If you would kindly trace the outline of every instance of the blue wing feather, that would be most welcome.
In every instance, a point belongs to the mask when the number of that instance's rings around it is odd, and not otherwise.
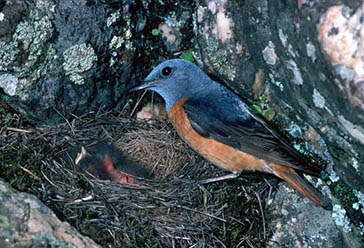
[[[308,159],[289,146],[288,140],[277,131],[273,126],[251,112],[250,108],[239,98],[229,91],[224,93],[222,97],[220,90],[219,97],[215,97],[214,92],[194,98],[189,98],[183,105],[184,110],[194,130],[202,136],[207,138],[211,138],[240,150],[261,159],[294,168],[307,173],[316,175],[320,173],[321,168],[312,166],[308,161]]]

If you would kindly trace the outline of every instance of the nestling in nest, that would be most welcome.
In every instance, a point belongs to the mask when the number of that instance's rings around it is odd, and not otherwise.
[[[7,132],[8,146],[41,147],[35,160],[27,169],[38,175],[41,186],[29,188],[63,219],[71,223],[82,233],[91,237],[103,246],[136,247],[189,247],[194,245],[208,247],[219,247],[222,243],[228,246],[241,245],[252,243],[259,244],[267,235],[262,218],[264,203],[262,199],[268,196],[270,187],[259,177],[249,177],[209,184],[200,184],[199,180],[226,174],[225,172],[209,164],[188,147],[178,136],[169,124],[157,122],[153,124],[112,115],[108,113],[97,113],[99,114],[79,117],[63,124],[51,127],[32,129],[32,132]],[[127,181],[122,184],[108,180],[103,180],[82,173],[74,161],[82,146],[91,153],[100,141],[114,144],[120,153],[130,161],[143,167],[153,176],[148,179]],[[3,152],[11,154],[15,150],[9,149]],[[8,122],[9,127],[20,122]],[[96,150],[101,154],[106,154],[100,150]],[[244,187],[248,182],[251,187]]]

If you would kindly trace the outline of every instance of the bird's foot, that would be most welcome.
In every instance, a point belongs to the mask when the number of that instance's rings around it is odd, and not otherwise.
[[[223,176],[212,178],[205,179],[201,180],[198,181],[199,184],[206,184],[214,182],[222,181],[225,180],[234,179],[240,176],[241,172],[233,172],[235,173],[231,173]]]

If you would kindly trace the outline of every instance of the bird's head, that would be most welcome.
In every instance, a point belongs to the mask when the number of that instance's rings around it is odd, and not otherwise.
[[[129,91],[130,92],[136,91],[144,89],[156,92],[165,100],[167,111],[179,100],[182,98],[189,98],[198,92],[205,90],[212,81],[201,69],[194,64],[186,60],[180,59],[172,59],[163,62],[153,69],[145,79],[141,85],[134,88]]]

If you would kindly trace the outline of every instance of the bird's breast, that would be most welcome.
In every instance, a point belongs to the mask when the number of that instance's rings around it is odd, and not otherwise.
[[[210,138],[206,138],[201,136],[193,129],[183,108],[183,104],[189,99],[184,98],[180,100],[169,110],[168,115],[175,129],[184,141],[205,158],[214,164],[226,170],[237,172],[245,170],[252,171],[261,171],[272,172],[267,170],[267,167],[265,161],[243,152],[230,146]]]

